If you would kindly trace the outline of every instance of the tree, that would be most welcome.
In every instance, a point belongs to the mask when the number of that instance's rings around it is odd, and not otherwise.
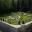
[[[19,10],[20,12],[22,8],[21,9],[22,4],[22,0],[18,0],[18,4]]]
[[[12,9],[12,0],[0,0],[0,5],[1,3],[0,7],[2,10],[2,12],[4,8],[5,10],[8,9],[8,11],[11,7]]]

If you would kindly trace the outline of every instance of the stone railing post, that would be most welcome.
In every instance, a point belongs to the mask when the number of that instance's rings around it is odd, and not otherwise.
[[[26,30],[25,24],[21,24],[21,32],[25,32]]]

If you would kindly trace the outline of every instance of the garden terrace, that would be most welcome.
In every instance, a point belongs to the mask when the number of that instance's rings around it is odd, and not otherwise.
[[[24,13],[20,12],[16,12],[18,13],[12,13],[8,15],[4,15],[0,16],[0,20],[3,20],[4,18],[4,21],[9,23],[12,24],[18,25],[18,24],[20,20],[20,24],[21,24],[23,20],[25,24],[26,23],[29,22],[32,18],[32,14],[26,13],[22,12]],[[22,14],[23,14],[23,15],[22,16]]]

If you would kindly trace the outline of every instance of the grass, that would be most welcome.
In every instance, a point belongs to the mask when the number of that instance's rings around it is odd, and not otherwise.
[[[19,19],[22,24],[22,22],[23,20],[26,24],[31,18],[31,16],[23,15],[23,17],[22,15],[20,19]],[[18,21],[15,19],[7,19],[9,20],[5,20],[3,21],[10,23],[8,24],[13,24],[17,25],[19,21]],[[7,18],[9,15],[2,15],[4,16],[0,16],[0,20],[1,18],[2,20]],[[18,14],[19,14],[20,16],[21,12],[20,14],[18,13],[13,13],[15,14],[11,17],[13,17]]]
[[[25,21],[26,24],[32,18],[29,16],[24,15],[22,17],[20,20],[22,21]],[[23,19],[22,18],[23,18]],[[22,19],[22,20],[21,19]]]
[[[10,24],[15,24],[15,25],[19,23],[17,22],[19,21],[10,19],[5,21],[6,22],[8,22]]]

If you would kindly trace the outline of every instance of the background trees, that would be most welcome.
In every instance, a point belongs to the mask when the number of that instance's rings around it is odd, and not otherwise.
[[[4,12],[8,11],[6,12],[13,11],[25,11],[23,12],[30,10],[30,0],[0,0],[0,11],[6,11]]]
[[[4,13],[9,11],[9,9],[12,9],[12,0],[0,0],[0,12],[3,12]]]

